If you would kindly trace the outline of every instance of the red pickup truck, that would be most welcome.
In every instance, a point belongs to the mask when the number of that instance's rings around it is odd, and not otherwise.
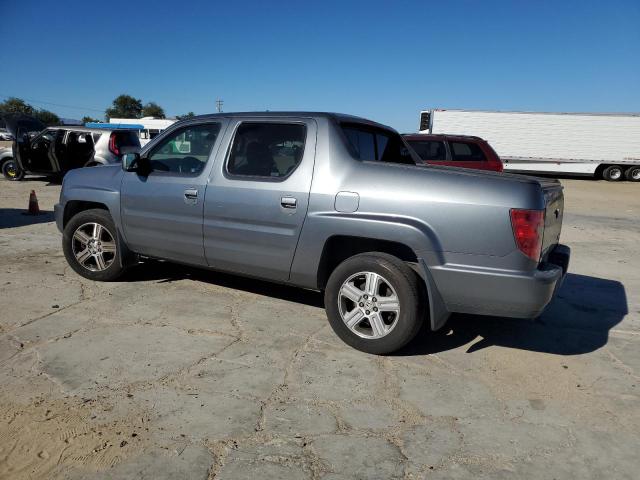
[[[431,134],[407,134],[403,137],[425,164],[441,165],[501,172],[503,171],[503,165],[498,155],[485,139],[474,136]]]

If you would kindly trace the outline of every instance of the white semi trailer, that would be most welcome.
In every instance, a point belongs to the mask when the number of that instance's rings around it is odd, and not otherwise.
[[[640,113],[627,114],[573,113],[513,112],[432,109],[420,112],[420,133],[473,135],[486,139],[496,151],[503,162],[505,170],[521,172],[596,176],[612,181],[623,180],[640,181]]]

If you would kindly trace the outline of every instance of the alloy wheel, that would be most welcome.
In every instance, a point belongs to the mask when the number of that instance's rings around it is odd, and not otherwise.
[[[91,222],[79,226],[74,233],[72,239],[72,251],[78,263],[83,267],[91,271],[103,271],[110,267],[116,256],[116,245],[113,234],[105,227],[99,223]]]
[[[374,272],[359,272],[349,277],[342,285],[339,291],[338,298],[339,312],[344,323],[355,334],[366,339],[376,339],[381,338],[389,334],[397,324],[400,313],[400,301],[393,286],[386,278]]]

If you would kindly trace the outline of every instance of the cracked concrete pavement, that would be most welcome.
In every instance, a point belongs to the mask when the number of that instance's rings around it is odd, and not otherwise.
[[[16,183],[0,182],[0,478],[204,478],[318,479],[377,478],[637,478],[640,437],[640,196],[637,184],[565,179],[566,213],[562,240],[573,248],[571,271],[557,299],[537,321],[458,315],[440,333],[424,334],[397,356],[377,357],[355,351],[338,341],[327,324],[320,294],[247,279],[156,262],[135,268],[121,282],[101,284],[84,280],[66,266],[51,213],[60,187],[38,178]],[[37,217],[22,216],[31,188],[36,190],[44,214]]]

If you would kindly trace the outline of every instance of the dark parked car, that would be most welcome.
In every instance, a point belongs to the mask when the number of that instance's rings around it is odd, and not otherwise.
[[[503,172],[503,165],[498,155],[485,139],[473,136],[431,134],[405,134],[404,138],[414,150],[423,162],[429,164],[451,166],[499,172]]]
[[[13,145],[13,157],[2,162],[2,173],[8,180],[20,180],[27,173],[46,175],[64,175],[67,171],[78,168],[119,163],[123,149],[136,151],[140,149],[139,140],[134,130],[118,129],[87,128],[79,126],[63,126],[45,127],[36,119],[23,117],[7,120],[7,128],[15,138]]]

